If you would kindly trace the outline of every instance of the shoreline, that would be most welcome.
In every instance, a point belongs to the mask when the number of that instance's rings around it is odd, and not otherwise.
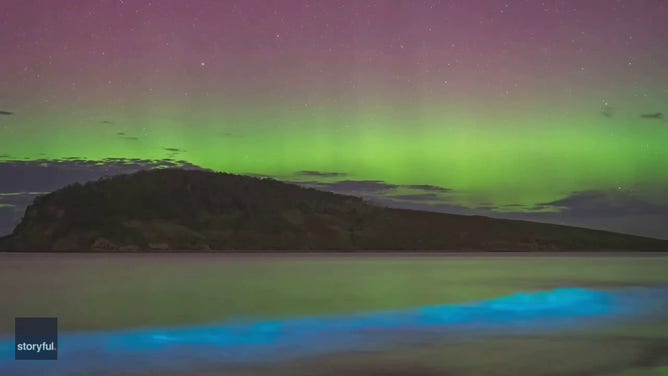
[[[148,257],[173,257],[177,258],[188,257],[214,257],[248,259],[262,258],[291,259],[307,258],[322,259],[330,258],[341,259],[410,258],[502,258],[520,258],[524,257],[537,258],[582,257],[594,258],[601,257],[618,257],[625,258],[648,257],[668,257],[668,251],[627,251],[611,250],[589,251],[552,251],[548,252],[536,251],[403,251],[274,251],[270,250],[252,251],[193,251],[182,250],[178,251],[139,252],[71,251],[6,251],[0,252],[0,260],[4,258],[45,256],[43,257],[74,256],[92,257],[99,256],[103,257],[114,256],[135,256],[139,258]]]

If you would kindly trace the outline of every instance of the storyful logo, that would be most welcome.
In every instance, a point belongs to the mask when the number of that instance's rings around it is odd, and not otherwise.
[[[57,318],[15,318],[15,360],[57,360]]]

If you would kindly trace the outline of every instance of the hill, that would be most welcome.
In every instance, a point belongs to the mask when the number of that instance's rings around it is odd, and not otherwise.
[[[36,199],[12,234],[0,240],[0,249],[16,251],[125,251],[148,250],[491,250],[526,251],[583,250],[668,250],[668,241],[548,224],[385,208],[371,205],[358,198],[310,189],[273,180],[204,171],[159,169],[112,177],[84,184],[74,184]]]

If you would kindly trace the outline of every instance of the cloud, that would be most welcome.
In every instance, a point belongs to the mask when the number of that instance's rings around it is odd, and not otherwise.
[[[472,214],[472,209],[450,203],[458,193],[451,189],[432,185],[413,184],[409,185],[401,185],[375,180],[353,180],[349,179],[337,181],[297,181],[275,177],[275,179],[294,183],[306,187],[336,193],[360,197],[371,203],[382,206],[407,209],[458,213],[463,214]],[[311,177],[329,179],[330,175],[316,174],[311,174]]]
[[[554,207],[559,209],[569,215],[574,215],[582,217],[591,216],[609,216],[614,215],[619,216],[643,214],[664,214],[668,215],[668,205],[653,203],[635,195],[627,192],[619,191],[584,191],[580,192],[574,192],[563,198],[555,201],[544,203],[539,205],[543,207]]]
[[[334,181],[330,181],[333,178],[349,175],[343,172],[326,172],[305,170],[296,172],[294,175],[300,177],[308,177],[313,179],[305,181],[296,180],[292,177],[287,177],[274,176],[275,179],[294,183],[302,186],[335,193],[357,196],[376,203],[381,202],[385,205],[389,203],[399,202],[403,205],[412,202],[423,204],[425,202],[448,202],[450,194],[454,192],[450,189],[433,185],[414,184],[406,185],[392,184],[384,181],[374,180],[355,180],[349,179]]]
[[[412,189],[427,191],[438,192],[443,192],[443,193],[453,191],[450,189],[432,185],[404,185],[404,187]]]
[[[442,197],[434,193],[422,193],[420,194],[405,194],[388,196],[388,199],[395,200],[407,201],[422,202],[441,201]]]
[[[233,133],[229,132],[222,132],[218,134],[220,135],[218,136],[225,137],[239,137],[241,136],[237,136]]]
[[[278,179],[273,175],[266,174],[250,173],[241,173],[241,175],[257,178],[262,179],[269,179],[280,180],[282,179]],[[294,183],[297,184],[299,183]]]
[[[172,147],[163,147],[163,150],[167,151],[167,159],[175,158],[176,157],[180,154],[186,152],[186,150],[178,148]]]
[[[136,141],[134,140],[139,140],[139,137],[131,136],[124,132],[117,132],[116,135],[120,137],[119,138],[127,140],[131,140]]]
[[[443,198],[439,201],[422,200],[418,197],[410,197],[406,200],[398,200],[392,197],[379,197],[369,201],[383,206],[415,210],[421,210],[464,215],[478,215],[490,217],[556,224],[609,231],[664,239],[668,239],[668,205],[650,202],[634,195],[602,191],[591,191],[587,192],[574,192],[561,199],[547,203],[529,207],[519,204],[513,204],[500,206],[484,205],[474,208],[470,208],[460,204],[455,200],[450,203],[443,201],[449,198]]]
[[[610,231],[657,238],[668,239],[668,203],[656,202],[636,193],[614,190],[594,190],[573,192],[558,200],[537,205],[537,207],[551,209],[551,211],[527,213],[518,212],[504,213],[492,213],[493,216],[498,215],[503,218],[508,218],[551,223]]]
[[[659,112],[657,113],[653,113],[641,114],[640,117],[646,119],[650,119],[663,120],[663,113]]]
[[[611,191],[598,191],[572,192],[557,200],[531,205],[516,203],[498,205],[488,202],[479,202],[476,207],[471,207],[469,195],[465,192],[457,191],[447,188],[429,185],[397,185],[379,181],[362,181],[346,180],[335,182],[310,181],[294,183],[316,189],[361,197],[373,204],[395,208],[429,211],[465,215],[477,215],[491,217],[549,223],[597,229],[658,238],[668,239],[668,204],[653,203],[639,195],[615,190]]]
[[[454,192],[448,188],[433,185],[421,184],[410,184],[406,185],[394,184],[379,180],[357,180],[351,179],[335,180],[339,178],[349,176],[347,172],[320,171],[310,170],[301,170],[289,175],[244,174],[251,176],[275,179],[309,188],[335,193],[360,197],[370,202],[386,206],[404,206],[414,204],[437,203],[441,202],[446,203],[451,201],[451,197]]]
[[[609,118],[613,117],[614,113],[614,108],[610,106],[604,106],[601,110],[601,114],[606,117]]]
[[[325,178],[336,177],[342,177],[347,175],[347,174],[339,172],[327,172],[317,171],[307,170],[303,170],[301,171],[297,171],[294,175],[305,177]]]
[[[352,194],[364,194],[373,193],[377,194],[398,188],[398,185],[389,184],[381,181],[363,180],[344,180],[340,181],[328,183],[326,182],[307,182],[302,184],[312,186],[315,188],[337,193]]]
[[[163,160],[152,160],[112,158],[96,161],[92,161],[74,157],[69,157],[58,160],[42,160],[24,161],[16,160],[0,161],[0,193],[23,192],[50,192],[72,183],[96,180],[101,177],[135,172],[140,170],[169,167],[199,168],[185,161]]]
[[[185,150],[177,148],[169,147],[164,147],[163,149],[167,151],[174,152],[172,153],[177,153],[184,152]]]

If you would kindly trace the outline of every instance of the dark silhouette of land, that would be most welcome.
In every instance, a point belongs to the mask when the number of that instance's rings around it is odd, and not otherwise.
[[[529,222],[386,208],[370,205],[360,198],[319,191],[273,180],[197,170],[159,169],[112,177],[84,184],[75,184],[35,199],[12,234],[0,240],[0,250],[32,251],[246,250],[325,251],[384,250],[388,251],[433,250],[512,251],[613,250],[668,250],[668,241],[565,226]]]

